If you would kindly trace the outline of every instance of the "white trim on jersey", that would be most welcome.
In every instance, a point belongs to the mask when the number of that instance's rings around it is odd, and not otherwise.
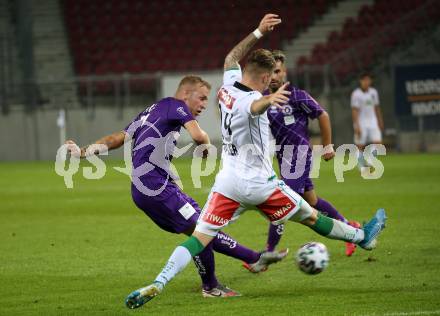
[[[237,81],[241,81],[242,77],[242,72],[241,67],[237,62],[237,67],[239,68],[230,69],[225,71],[223,77],[223,86],[232,85]]]

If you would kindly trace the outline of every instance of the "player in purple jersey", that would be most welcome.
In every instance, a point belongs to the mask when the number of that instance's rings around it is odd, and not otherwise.
[[[272,106],[267,112],[272,133],[278,146],[277,151],[277,160],[280,168],[282,180],[305,199],[310,205],[327,216],[346,222],[355,227],[361,227],[355,220],[350,222],[327,201],[317,196],[312,181],[309,176],[312,162],[312,152],[310,145],[308,131],[308,119],[318,119],[320,128],[322,145],[327,148],[323,157],[326,161],[333,159],[335,153],[332,145],[331,134],[331,126],[329,116],[316,100],[305,91],[290,85],[288,89],[291,93],[289,103],[281,110]],[[274,92],[286,82],[285,54],[277,49],[273,54],[276,61],[276,66],[270,84],[270,91]],[[283,225],[270,225],[267,243],[267,250],[273,251],[278,243],[283,232]],[[346,255],[351,256],[355,250],[356,245],[352,243],[346,243]]]
[[[134,203],[161,228],[172,233],[191,235],[195,227],[201,210],[195,201],[183,192],[176,184],[170,170],[170,163],[178,134],[182,126],[187,130],[194,141],[198,144],[210,144],[209,137],[200,127],[195,118],[206,108],[210,87],[209,83],[197,76],[186,76],[181,81],[174,97],[164,98],[142,112],[122,131],[114,133],[95,142],[95,146],[86,146],[80,149],[72,140],[66,142],[71,153],[78,156],[83,157],[95,154],[96,144],[105,145],[106,149],[115,149],[121,147],[127,141],[132,139],[132,181],[131,190]],[[203,282],[202,295],[206,297],[224,297],[239,296],[240,294],[219,283],[216,278],[213,250],[246,262],[257,272],[266,270],[268,265],[281,260],[287,255],[287,251],[277,252],[276,251],[259,253],[251,250],[243,246],[230,236],[221,232],[205,250],[193,258]]]

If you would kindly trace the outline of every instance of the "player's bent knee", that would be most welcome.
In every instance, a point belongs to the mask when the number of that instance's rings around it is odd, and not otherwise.
[[[304,194],[304,198],[310,205],[315,206],[317,204],[318,200],[318,198],[314,190],[309,190],[311,191],[306,191]]]
[[[307,226],[311,226],[315,225],[318,218],[318,213],[315,209],[311,216],[300,222],[303,224]]]
[[[298,210],[289,220],[301,223],[307,225],[312,225],[316,222],[317,218],[317,211],[312,207],[310,205],[307,201],[303,200],[302,199],[300,207]]]
[[[201,244],[205,247],[210,243],[215,236],[209,235],[196,230],[192,235],[193,236],[198,239]]]

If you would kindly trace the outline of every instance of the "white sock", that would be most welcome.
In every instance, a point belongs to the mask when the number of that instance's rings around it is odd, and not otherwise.
[[[161,282],[164,286],[170,281],[181,271],[187,266],[190,261],[191,261],[192,257],[188,249],[182,246],[178,246],[174,251],[170,257],[167,263],[163,269],[156,278],[154,282]]]
[[[361,229],[356,228],[349,225],[341,221],[333,219],[333,227],[331,231],[327,236],[328,238],[348,241],[349,242],[356,243],[356,244],[360,242],[364,239],[364,231]]]

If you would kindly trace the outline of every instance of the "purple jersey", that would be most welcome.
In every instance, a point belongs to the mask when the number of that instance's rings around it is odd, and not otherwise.
[[[160,227],[168,232],[179,233],[190,230],[196,224],[200,209],[195,201],[187,195],[169,178],[173,176],[170,170],[170,165],[178,134],[184,124],[194,119],[187,105],[182,101],[171,97],[162,99],[138,115],[124,130],[132,136],[133,141],[132,148],[132,162],[133,166],[132,177],[132,196],[134,203]]]
[[[139,114],[124,130],[131,135],[133,139],[132,150],[132,156],[133,172],[140,175],[157,176],[169,177],[169,166],[175,146],[178,134],[184,124],[195,119],[184,101],[169,97],[159,101]]]
[[[289,102],[281,110],[273,106],[267,112],[270,123],[272,133],[276,141],[276,144],[281,146],[288,145],[309,145],[308,124],[308,119],[316,119],[323,111],[322,107],[305,91],[289,85],[286,90],[291,91]]]
[[[284,105],[282,110],[273,106],[268,109],[267,113],[269,120],[272,133],[279,148],[277,148],[277,158],[281,169],[287,163],[291,172],[295,172],[295,166],[304,165],[304,173],[299,178],[287,180],[283,176],[283,171],[280,176],[297,192],[303,193],[304,189],[304,184],[309,175],[311,164],[311,150],[309,141],[308,124],[308,119],[315,119],[323,112],[323,108],[305,91],[289,85],[286,90],[291,92],[288,103]],[[292,146],[287,149],[286,146]]]

